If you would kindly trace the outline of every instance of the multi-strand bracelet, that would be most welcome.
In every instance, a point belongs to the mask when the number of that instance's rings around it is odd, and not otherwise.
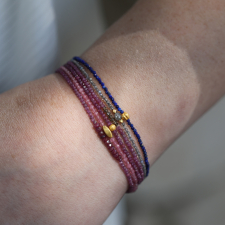
[[[60,67],[56,72],[62,75],[70,86],[79,99],[90,119],[96,132],[115,160],[117,160],[127,179],[128,183],[128,188],[127,193],[136,191],[138,186],[148,175],[150,166],[149,164],[146,150],[138,133],[131,122],[128,114],[121,109],[112,96],[102,81],[93,69],[82,59],[78,57],[74,57],[71,61],[67,62],[64,66]],[[97,80],[107,95],[107,98],[95,83],[93,79]],[[93,74],[93,78],[89,75],[85,68]],[[131,129],[136,138],[136,142],[130,132]],[[127,126],[126,123],[130,126],[130,130]]]

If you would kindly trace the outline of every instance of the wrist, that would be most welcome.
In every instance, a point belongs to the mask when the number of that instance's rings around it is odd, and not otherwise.
[[[222,87],[223,82],[217,83],[225,68],[223,63],[224,55],[220,49],[225,49],[220,38],[225,36],[225,32],[218,32],[219,25],[225,21],[221,9],[216,10],[218,1],[210,7],[207,1],[204,10],[198,7],[199,1],[192,5],[188,5],[189,1],[176,1],[152,2],[143,0],[138,2],[128,13],[117,22],[90,48],[81,56],[93,66],[121,107],[130,114],[131,120],[139,132],[148,151],[150,163],[152,164],[171,143],[223,95],[224,91]],[[216,11],[221,17],[215,16]]]
[[[186,55],[177,48],[166,43],[162,46],[163,40],[159,40],[160,36],[154,35],[150,35],[146,44],[151,50],[152,57],[148,52],[143,56],[146,51],[140,53],[135,53],[135,48],[129,48],[126,43],[133,45],[143,44],[143,39],[138,35],[133,35],[131,42],[129,37],[125,38],[121,37],[107,41],[107,46],[115,45],[119,42],[124,43],[120,49],[115,47],[106,50],[104,42],[88,50],[82,57],[92,65],[114,98],[124,111],[128,112],[132,121],[139,133],[148,152],[149,158],[151,164],[156,160],[165,149],[180,134],[187,124],[198,101],[198,84],[194,72]],[[131,54],[123,54],[128,48]],[[159,53],[157,47],[161,45],[161,52]],[[94,57],[97,53],[98,57]]]
[[[4,203],[7,209],[13,207],[17,212],[15,216],[26,223],[31,218],[36,218],[40,211],[43,215],[36,222],[45,218],[46,223],[57,224],[61,221],[75,221],[80,224],[82,223],[87,224],[91,220],[95,225],[104,221],[119,201],[127,189],[127,183],[126,178],[116,162],[112,158],[103,145],[97,136],[82,106],[68,85],[60,75],[55,74],[33,82],[31,82],[5,93],[1,98],[1,106],[10,98],[12,105],[5,107],[0,116],[6,116],[10,119],[10,123],[3,124],[4,130],[8,135],[13,134],[10,143],[3,142],[5,136],[1,131],[0,142],[3,143],[0,150],[1,156],[1,162],[0,170],[4,177],[1,181],[0,189],[4,191],[5,195],[1,202]],[[2,206],[1,212],[7,212],[0,216],[0,217],[13,224],[13,220],[14,216]],[[103,212],[97,217],[99,211]],[[32,89],[32,94],[27,91]],[[19,127],[21,132],[16,132]],[[17,171],[17,173],[11,173],[11,171]],[[12,196],[17,197],[12,200]],[[22,103],[19,107],[18,102]],[[14,206],[10,205],[13,201]],[[23,196],[29,196],[24,199]],[[53,214],[50,213],[54,210]]]

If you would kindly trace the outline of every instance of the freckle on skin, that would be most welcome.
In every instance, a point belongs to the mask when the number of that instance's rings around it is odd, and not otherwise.
[[[20,107],[26,108],[30,107],[30,101],[27,97],[23,96],[18,96],[15,101],[16,101],[17,106]]]

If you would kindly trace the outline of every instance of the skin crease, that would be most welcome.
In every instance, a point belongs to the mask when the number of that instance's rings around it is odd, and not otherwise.
[[[225,5],[224,1],[180,0],[163,0],[155,1],[141,0],[132,9],[117,22],[93,45],[82,56],[97,72],[121,107],[130,114],[131,119],[141,136],[148,152],[149,160],[152,165],[167,147],[204,113],[224,95],[225,47],[224,39],[225,35]],[[94,224],[102,224],[124,194],[127,188],[126,178],[116,162],[109,154],[95,133],[87,116],[79,101],[62,77],[56,73],[36,81],[30,82],[13,89],[0,95],[0,224]]]

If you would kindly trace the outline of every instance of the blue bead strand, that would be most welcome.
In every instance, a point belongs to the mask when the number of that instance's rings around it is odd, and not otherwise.
[[[106,93],[113,104],[122,115],[124,112],[119,106],[114,99],[111,94],[108,90],[104,83],[103,83],[101,79],[89,64],[79,57],[74,57],[73,59],[82,64],[90,71],[99,83]],[[140,136],[137,131],[134,127],[134,126],[130,121],[130,119],[128,119],[127,122],[128,124],[131,128],[135,136],[136,136],[140,146],[142,150],[143,151],[146,168],[146,177],[148,176],[149,172],[150,165],[148,159],[147,152],[140,137]]]

